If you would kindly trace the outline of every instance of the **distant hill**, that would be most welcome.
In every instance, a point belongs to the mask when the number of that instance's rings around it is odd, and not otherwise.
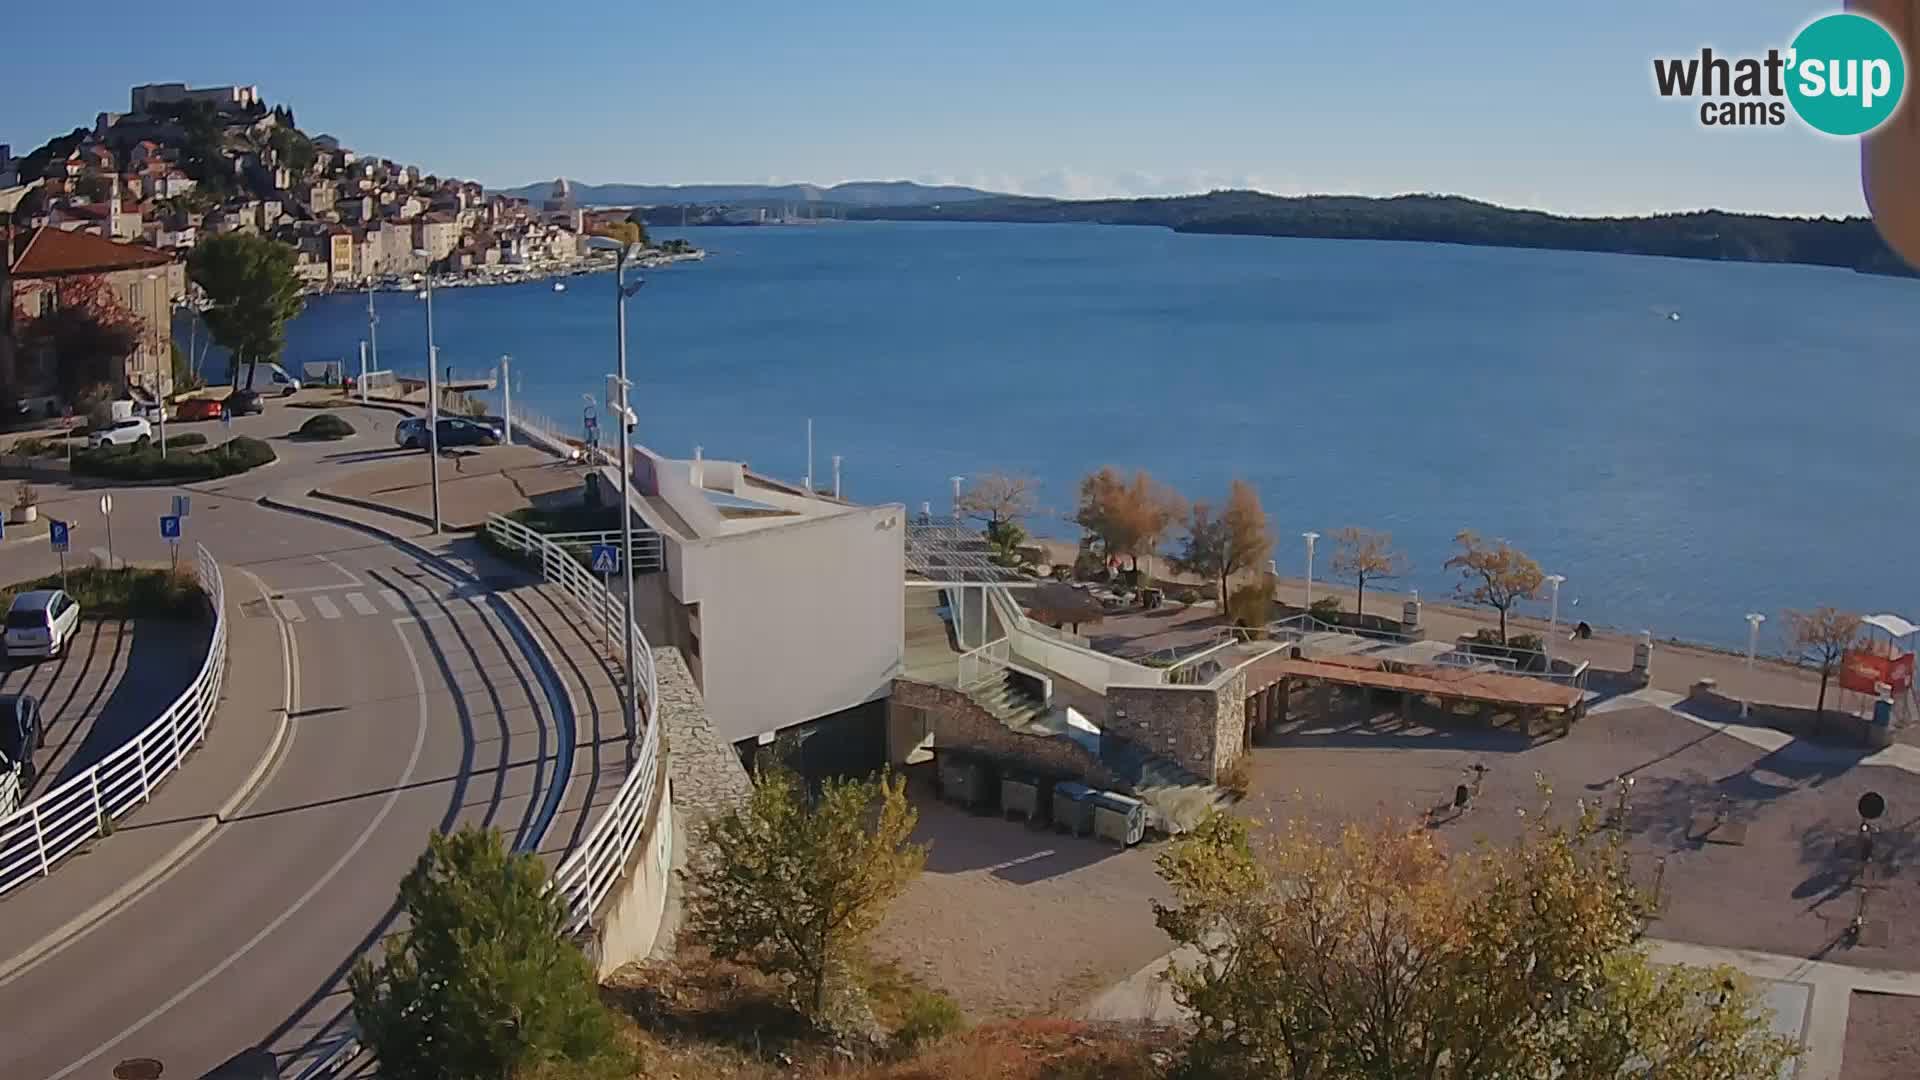
[[[854,181],[823,188],[812,184],[770,185],[704,185],[572,184],[576,199],[582,206],[760,204],[783,203],[816,203],[855,208],[916,206],[994,198],[996,193],[960,186],[928,186],[909,181]],[[551,192],[552,180],[499,191],[504,196],[525,198],[537,204]]]
[[[1802,263],[1890,274],[1914,273],[1885,245],[1868,218],[1787,218],[1707,210],[1636,217],[1580,218],[1503,207],[1457,196],[1411,195],[1383,198],[1352,196],[1277,196],[1251,191],[1218,191],[1201,196],[1076,201],[1008,196],[938,205],[869,207],[850,210],[846,217],[865,219],[1021,222],[1075,222],[1161,226],[1184,232],[1323,238],[1415,241],[1638,254],[1736,261]]]

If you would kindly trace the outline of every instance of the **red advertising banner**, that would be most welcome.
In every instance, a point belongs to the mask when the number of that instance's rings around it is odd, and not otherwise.
[[[1892,657],[1865,651],[1849,651],[1843,656],[1839,674],[1839,682],[1842,688],[1868,694],[1876,693],[1879,685],[1885,685],[1895,692],[1904,692],[1912,687],[1915,670],[1915,657],[1910,653]]]

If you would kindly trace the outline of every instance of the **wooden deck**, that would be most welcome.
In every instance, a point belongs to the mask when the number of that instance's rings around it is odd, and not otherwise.
[[[1379,660],[1366,657],[1339,657],[1316,660],[1296,660],[1277,654],[1250,664],[1246,669],[1248,694],[1253,694],[1287,678],[1307,678],[1353,687],[1388,690],[1455,701],[1468,701],[1527,709],[1570,710],[1580,703],[1583,696],[1581,689],[1529,677],[1472,669],[1426,666],[1387,670]]]

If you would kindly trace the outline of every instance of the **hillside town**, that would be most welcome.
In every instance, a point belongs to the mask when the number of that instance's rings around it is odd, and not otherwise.
[[[489,193],[476,181],[434,175],[413,164],[356,152],[331,135],[306,135],[286,106],[269,106],[256,86],[189,87],[181,82],[132,86],[126,112],[99,112],[90,128],[77,128],[20,157],[0,142],[0,395],[11,410],[48,415],[96,391],[153,402],[166,399],[198,372],[176,372],[170,344],[176,310],[205,306],[186,273],[186,257],[202,240],[231,233],[265,237],[292,248],[299,290],[308,294],[360,288],[408,288],[426,274],[442,285],[510,283],[605,268],[612,257],[590,250],[588,235],[630,218],[629,209],[585,211],[565,179],[556,180],[542,201]],[[85,309],[122,336],[124,347],[68,350],[111,359],[82,371],[58,356],[49,315]],[[678,240],[647,251],[641,266],[697,258],[703,254]]]
[[[127,112],[100,112],[91,128],[77,129],[20,158],[0,143],[0,213],[11,212],[14,226],[84,232],[184,255],[203,236],[236,231],[270,236],[296,248],[298,272],[309,290],[317,292],[428,273],[516,279],[583,268],[587,259],[584,237],[592,222],[561,179],[538,207],[526,199],[487,194],[479,182],[433,175],[412,164],[355,152],[330,135],[306,136],[285,107],[269,107],[256,86],[189,87],[176,82],[131,87]]]

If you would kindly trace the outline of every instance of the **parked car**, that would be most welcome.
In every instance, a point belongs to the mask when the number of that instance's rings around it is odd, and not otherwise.
[[[222,403],[219,399],[201,397],[185,399],[176,407],[175,422],[188,422],[210,420],[218,420],[222,412]]]
[[[506,442],[506,424],[503,417],[489,415],[470,418],[474,423],[482,425],[492,432],[496,442],[502,443]]]
[[[427,435],[426,420],[416,417],[409,417],[396,422],[394,430],[394,439],[397,446],[408,449],[424,449],[427,445]]]
[[[110,445],[145,445],[151,443],[153,436],[152,426],[145,418],[134,417],[115,421],[111,426],[105,429],[91,432],[88,437],[88,447],[95,448]]]
[[[443,448],[453,446],[484,446],[499,445],[501,438],[494,429],[481,422],[466,418],[444,417],[438,421],[438,443]]]
[[[264,406],[262,395],[255,390],[234,390],[222,403],[224,410],[234,416],[264,413]]]
[[[16,594],[7,613],[4,636],[7,657],[51,658],[62,654],[78,629],[81,608],[70,595],[59,589],[42,589]]]
[[[45,735],[37,699],[27,694],[0,695],[0,817],[4,817],[18,807],[37,775],[35,753],[44,747]]]
[[[437,426],[437,440],[439,447],[480,446],[498,445],[501,439],[494,429],[482,422],[465,418],[441,417]],[[406,418],[395,424],[394,438],[397,446],[410,449],[425,449],[428,445],[427,421],[421,418]]]

